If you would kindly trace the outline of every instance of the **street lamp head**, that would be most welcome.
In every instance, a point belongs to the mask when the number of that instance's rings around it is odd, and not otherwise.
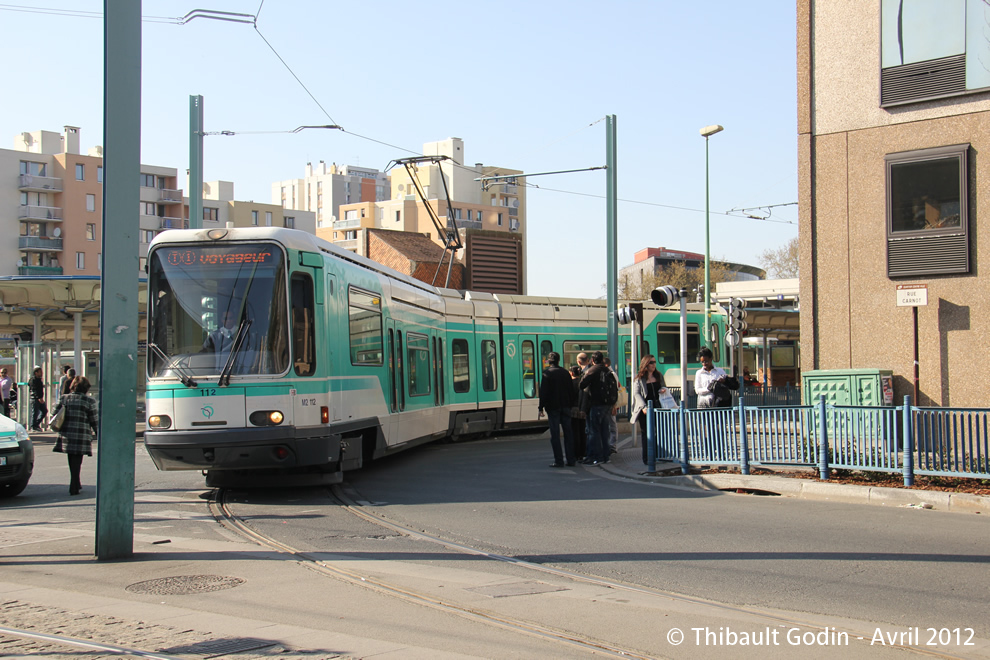
[[[724,130],[723,126],[719,125],[711,125],[700,129],[700,133],[703,137],[708,138],[708,137]]]

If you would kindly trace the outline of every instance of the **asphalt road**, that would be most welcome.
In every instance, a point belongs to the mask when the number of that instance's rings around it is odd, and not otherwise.
[[[479,549],[584,574],[750,609],[848,619],[889,629],[972,629],[980,639],[990,637],[990,592],[986,578],[990,555],[990,521],[987,516],[745,495],[718,494],[661,487],[614,477],[597,468],[551,469],[547,436],[518,435],[473,442],[425,446],[390,458],[346,477],[350,492],[376,514],[403,525]],[[464,557],[397,551],[394,535],[362,524],[359,532],[337,514],[303,520],[297,514],[321,501],[299,492],[293,503],[255,491],[239,510],[255,525],[308,550],[345,553],[370,559],[398,559],[437,566],[464,567]],[[695,623],[705,627],[709,622],[702,613]]]
[[[951,657],[990,658],[990,601],[986,578],[990,554],[990,521],[979,515],[713,493],[665,487],[615,477],[598,468],[549,469],[549,444],[544,435],[520,435],[416,448],[347,475],[344,492],[374,515],[452,542],[584,576],[596,576],[631,586],[626,591],[560,575],[535,575],[530,567],[490,561],[361,519],[337,503],[326,488],[229,491],[231,510],[255,529],[335,567],[458,606],[582,634],[656,657],[794,658],[795,648],[699,648],[699,643],[670,644],[664,636],[670,630],[757,631],[777,616],[781,633],[797,621],[810,630],[823,628],[899,632],[918,627],[920,640],[907,640],[908,646],[925,646],[927,630],[971,629],[981,646],[928,649]],[[353,583],[305,577],[265,615],[269,620],[480,657],[580,657],[587,652],[405,602]],[[228,592],[170,599],[192,608],[257,618],[279,574],[266,575],[263,563],[223,552],[201,553],[206,544],[230,542],[239,554],[246,543],[215,523],[206,508],[202,476],[195,472],[157,473],[140,444],[137,449],[135,535],[171,540],[172,556],[185,573],[221,573],[249,578],[246,584]],[[40,522],[91,529],[95,458],[84,462],[82,498],[68,498],[65,459],[40,443],[35,479],[16,504],[19,518],[36,516]],[[801,648],[801,658],[890,657],[904,652],[859,641],[857,648]],[[29,557],[19,565],[39,587],[56,580],[42,565],[32,568]],[[127,581],[158,576],[153,563],[132,564]],[[86,588],[119,594],[119,586],[94,572]]]

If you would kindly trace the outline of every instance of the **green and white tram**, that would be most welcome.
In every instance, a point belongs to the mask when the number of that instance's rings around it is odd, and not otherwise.
[[[328,483],[369,460],[436,439],[488,433],[499,429],[538,426],[539,382],[548,352],[557,351],[569,367],[580,351],[606,350],[604,301],[505,295],[439,289],[332,245],[306,232],[279,228],[171,230],[156,237],[149,249],[148,370],[145,445],[159,470],[205,470],[209,485],[285,483],[284,475],[309,475],[314,481]],[[678,314],[646,304],[642,351],[653,352],[669,384],[679,383]],[[701,306],[689,306],[689,376],[693,377],[703,317]],[[624,358],[615,365],[626,387],[637,365],[629,365],[630,339],[625,335],[619,342]],[[713,316],[719,337],[724,329],[723,316]]]

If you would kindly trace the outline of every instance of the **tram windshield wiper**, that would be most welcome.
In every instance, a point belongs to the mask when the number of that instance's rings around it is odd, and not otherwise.
[[[221,372],[218,382],[218,387],[224,387],[229,385],[230,381],[230,377],[236,357],[242,347],[244,340],[253,321],[243,318],[233,339],[231,349],[226,363]]]
[[[158,345],[153,342],[148,342],[147,346],[151,348],[162,360],[166,369],[171,370],[177,374],[182,384],[190,388],[197,387],[197,383],[180,367],[177,359],[172,363],[169,361],[174,359],[163,351]]]

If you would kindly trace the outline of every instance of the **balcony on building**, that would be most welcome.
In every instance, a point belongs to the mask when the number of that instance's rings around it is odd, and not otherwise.
[[[56,221],[62,221],[62,209],[59,207],[55,207],[28,205],[22,205],[19,207],[18,218],[22,219],[49,220]]]
[[[62,188],[62,183],[61,179],[57,178],[26,174],[21,174],[19,177],[19,190],[24,191],[53,192],[61,192]]]
[[[161,217],[160,229],[184,229],[188,228],[188,220],[183,218],[169,217]]]
[[[25,276],[61,276],[63,273],[63,269],[59,266],[18,266],[18,275]]]
[[[183,202],[183,190],[159,189],[159,198],[158,202],[164,204],[178,204]]]
[[[19,236],[18,248],[21,250],[56,252],[62,251],[63,239],[61,238],[38,236]]]
[[[358,248],[358,239],[344,239],[340,240],[334,240],[333,243],[336,246],[340,248],[349,250],[353,252],[356,252]]]
[[[333,230],[339,230],[356,229],[361,227],[361,218],[353,219],[337,220],[332,223]]]
[[[456,229],[483,229],[483,221],[467,220],[456,220]],[[452,221],[448,219],[446,225],[448,229],[455,229],[454,225]]]

